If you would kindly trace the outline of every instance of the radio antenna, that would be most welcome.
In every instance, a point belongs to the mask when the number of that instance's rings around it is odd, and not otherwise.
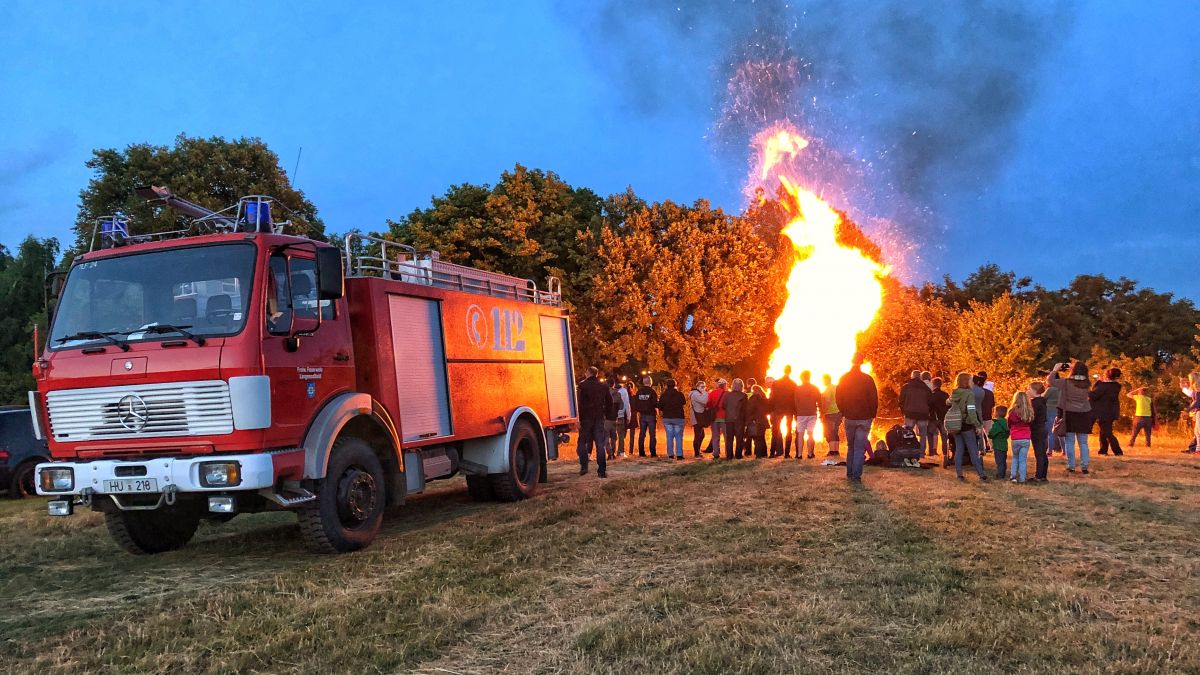
[[[298,173],[298,169],[300,162],[302,151],[302,145],[298,150],[297,156],[290,182],[291,182],[293,189],[296,185],[296,177]]]

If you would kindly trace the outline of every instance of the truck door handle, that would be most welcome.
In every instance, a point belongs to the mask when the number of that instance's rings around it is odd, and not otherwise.
[[[335,361],[345,362],[350,360],[350,354],[343,352],[338,352],[333,357]]]

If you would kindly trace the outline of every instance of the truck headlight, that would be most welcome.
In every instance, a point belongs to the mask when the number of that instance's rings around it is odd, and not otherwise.
[[[74,486],[74,476],[72,468],[62,467],[42,468],[39,473],[40,484],[43,492],[64,492],[71,491]]]
[[[211,461],[200,463],[199,468],[199,474],[200,484],[204,487],[233,487],[239,485],[241,481],[240,470],[240,463],[236,461]]]

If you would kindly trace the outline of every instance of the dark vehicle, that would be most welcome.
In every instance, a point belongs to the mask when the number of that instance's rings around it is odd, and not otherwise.
[[[45,440],[40,441],[35,438],[29,409],[22,407],[0,407],[0,490],[6,490],[9,498],[17,499],[36,495],[35,482],[35,466],[40,462],[50,461],[50,454]]]

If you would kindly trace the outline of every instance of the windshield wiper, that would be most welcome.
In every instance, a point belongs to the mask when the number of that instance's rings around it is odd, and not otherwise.
[[[144,326],[132,332],[141,332],[154,334],[177,333],[193,341],[199,346],[203,346],[206,342],[205,338],[185,330],[193,327],[190,325],[184,325],[180,326],[167,323],[156,323]]]
[[[123,351],[129,351],[130,347],[127,343],[113,336],[121,333],[113,332],[83,331],[60,338],[55,341],[59,344],[74,340],[96,340],[100,339],[105,340],[118,347]]]

